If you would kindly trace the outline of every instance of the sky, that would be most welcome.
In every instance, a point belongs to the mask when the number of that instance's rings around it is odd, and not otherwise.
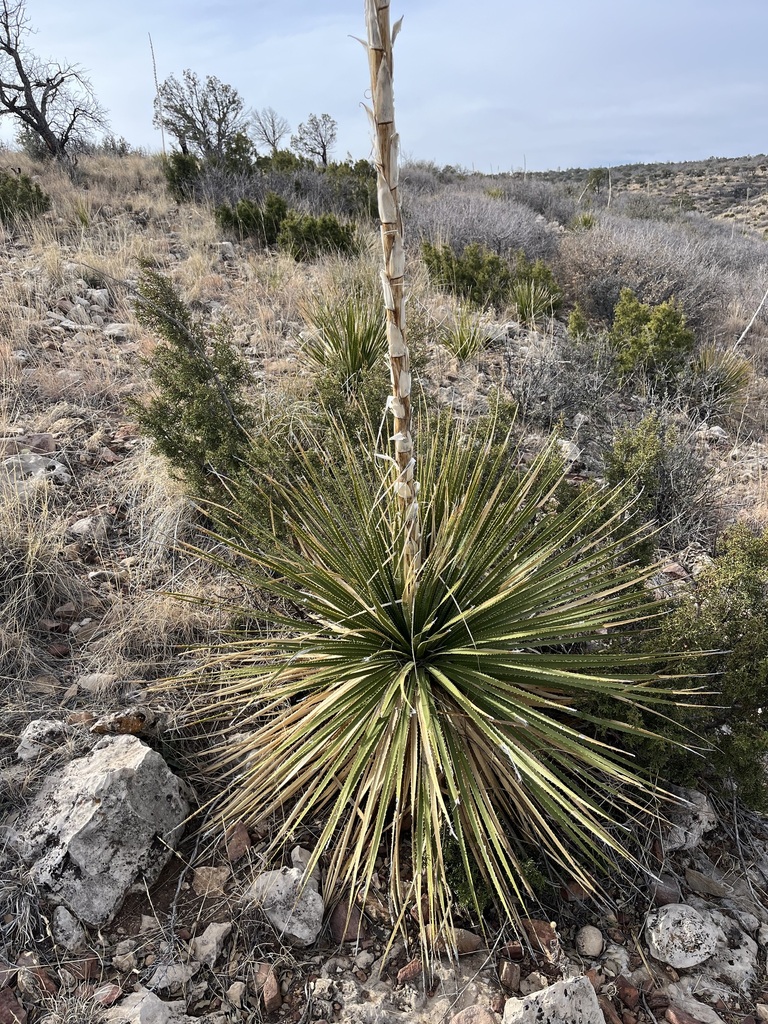
[[[396,119],[404,156],[491,173],[749,155],[768,152],[767,0],[457,0],[392,0],[392,20],[405,16],[395,48]],[[113,134],[152,151],[160,151],[160,133],[152,127],[153,72],[149,41],[152,36],[159,80],[191,68],[202,78],[210,74],[235,87],[250,108],[274,107],[295,128],[311,114],[329,113],[339,124],[335,158],[371,156],[370,131],[363,107],[369,83],[366,53],[353,37],[365,35],[363,0],[135,0],[129,5],[90,0],[27,0],[27,14],[36,32],[29,44],[39,56],[79,64],[88,71],[97,98],[109,110]],[[13,135],[6,119],[0,127],[5,139]]]

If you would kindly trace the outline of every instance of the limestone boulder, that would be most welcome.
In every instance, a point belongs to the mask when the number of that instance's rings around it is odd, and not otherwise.
[[[111,921],[131,887],[139,880],[151,886],[171,856],[190,811],[190,792],[185,783],[171,772],[161,755],[132,735],[120,735],[100,740],[89,754],[72,761],[49,777],[34,801],[13,825],[9,841],[29,867],[32,880],[52,903],[65,906],[76,918],[89,925],[99,927]]]

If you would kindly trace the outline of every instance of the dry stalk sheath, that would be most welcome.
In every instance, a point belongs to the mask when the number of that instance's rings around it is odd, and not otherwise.
[[[412,430],[411,398],[411,377],[405,331],[404,256],[403,227],[398,191],[399,136],[396,131],[394,112],[392,47],[399,30],[400,21],[390,30],[390,0],[365,0],[368,51],[371,81],[372,109],[370,113],[374,128],[374,157],[377,170],[377,189],[384,263],[381,277],[386,314],[392,390],[388,405],[394,417],[393,436],[397,469],[395,488],[403,512],[404,528],[403,560],[407,592],[415,586],[421,562],[422,543]]]

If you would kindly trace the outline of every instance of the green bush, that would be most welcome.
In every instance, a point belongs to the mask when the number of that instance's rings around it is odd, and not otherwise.
[[[335,253],[343,255],[353,255],[357,250],[356,230],[354,224],[341,223],[334,214],[324,214],[316,217],[290,210],[283,221],[277,241],[279,247],[289,252],[298,261],[310,261],[325,253]]]
[[[697,576],[690,590],[662,620],[659,635],[650,649],[657,651],[678,650],[691,652],[688,672],[701,674],[700,684],[703,692],[696,704],[677,709],[673,716],[682,737],[686,728],[699,736],[699,745],[711,745],[704,758],[652,744],[650,753],[667,776],[676,778],[685,784],[700,785],[702,780],[720,790],[735,782],[740,798],[761,811],[768,809],[768,785],[763,763],[768,753],[768,531],[760,532],[744,523],[731,527],[722,537],[714,561]]]
[[[715,503],[705,462],[692,443],[691,437],[682,434],[654,412],[645,417],[638,425],[619,431],[605,456],[605,474],[610,486],[625,484],[636,497],[635,512],[645,522],[655,524],[658,530],[656,542],[661,546],[676,550],[693,540],[707,542],[715,526]]]
[[[543,317],[553,315],[560,309],[562,295],[551,271],[542,260],[528,261],[522,251],[516,252],[514,271],[507,260],[478,243],[469,243],[459,255],[449,244],[436,245],[425,240],[422,244],[422,253],[430,279],[436,285],[481,308],[491,306],[499,309],[513,301],[523,322],[532,324]]]
[[[624,288],[615,307],[610,339],[617,352],[620,369],[627,374],[642,371],[657,381],[670,381],[682,368],[693,347],[695,333],[686,327],[684,313],[673,299],[652,307],[639,301],[632,289]]]
[[[239,200],[235,206],[224,205],[217,208],[215,216],[222,227],[235,233],[241,240],[246,237],[255,237],[263,246],[274,246],[277,242],[280,230],[288,212],[287,202],[274,192],[268,192],[262,205],[246,198]]]
[[[50,197],[27,175],[22,173],[16,174],[0,169],[0,219],[6,227],[14,228],[23,220],[33,218],[50,209],[51,204]]]
[[[179,151],[172,151],[169,155],[162,158],[162,170],[171,196],[178,202],[187,202],[193,198],[194,188],[202,168],[201,162],[192,154],[185,154]]]
[[[457,254],[449,244],[435,245],[425,240],[422,244],[422,253],[430,279],[438,287],[447,289],[459,297],[479,307],[493,306],[501,309],[508,301],[512,277],[511,270],[506,260],[478,243],[471,243],[465,247],[461,255]]]
[[[246,463],[250,432],[254,425],[253,413],[243,393],[250,378],[250,370],[228,337],[224,326],[208,333],[194,318],[169,281],[145,265],[141,271],[136,311],[137,321],[162,339],[147,362],[154,393],[146,404],[135,403],[133,407],[140,426],[196,497],[216,501],[226,500],[227,491]]]

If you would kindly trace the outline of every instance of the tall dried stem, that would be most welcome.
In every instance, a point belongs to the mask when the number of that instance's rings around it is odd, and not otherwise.
[[[398,189],[399,137],[395,128],[392,50],[402,19],[390,30],[390,0],[365,0],[368,52],[371,80],[372,109],[369,113],[374,127],[375,161],[377,172],[377,189],[384,263],[381,277],[386,315],[392,391],[387,405],[394,418],[394,440],[397,469],[395,488],[403,512],[404,530],[403,564],[408,594],[415,587],[421,562],[422,544],[417,482],[415,478],[415,455],[412,435],[411,378],[409,355],[405,334],[404,253],[403,228]]]

